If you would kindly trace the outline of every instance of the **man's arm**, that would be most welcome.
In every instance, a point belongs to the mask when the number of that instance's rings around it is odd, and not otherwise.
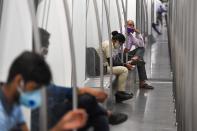
[[[21,125],[21,130],[24,131],[29,131],[27,126],[25,122],[24,124]]]
[[[81,128],[81,127],[85,126],[87,119],[87,113],[82,109],[77,109],[73,111],[71,111],[65,114],[59,122],[51,129],[49,130],[52,131],[69,131],[75,129]]]
[[[135,28],[136,35],[135,39],[137,40],[135,40],[138,47],[144,47],[144,40],[141,33],[140,34],[140,30],[136,29]]]
[[[104,91],[96,89],[89,87],[82,87],[84,88],[79,88],[79,95],[85,94],[89,94],[95,97],[96,97],[97,101],[102,102],[104,102],[107,98],[108,96]]]

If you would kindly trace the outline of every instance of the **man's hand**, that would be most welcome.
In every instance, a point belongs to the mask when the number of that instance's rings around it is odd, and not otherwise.
[[[132,65],[128,63],[126,65],[125,63],[125,68],[126,66],[128,70],[132,70],[133,69],[133,65]]]
[[[124,53],[127,53],[131,50],[126,48],[125,48],[124,51]]]
[[[139,29],[134,29],[134,30],[137,34],[141,34],[140,33]]]
[[[95,97],[96,97],[96,99],[100,102],[104,102],[107,98],[108,96],[104,91],[96,89],[89,87],[82,87],[84,88],[79,88],[79,94],[81,95],[86,93],[91,95]]]
[[[82,109],[77,109],[73,111],[71,111],[65,114],[55,127],[52,129],[50,130],[53,131],[68,131],[70,130],[82,128],[84,126],[85,126],[87,119],[87,113]]]

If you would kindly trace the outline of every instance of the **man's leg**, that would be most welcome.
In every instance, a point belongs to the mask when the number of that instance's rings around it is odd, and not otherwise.
[[[118,90],[116,94],[116,101],[119,102],[130,99],[133,97],[133,94],[130,94],[126,93],[125,88],[128,75],[128,69],[126,67],[122,66],[116,66],[114,68],[113,66],[113,70],[112,73],[118,76],[118,87],[117,91]]]
[[[144,47],[139,47],[137,48],[132,51],[128,52],[128,56],[129,60],[132,65],[136,65],[139,61],[141,63],[139,64],[144,63],[145,63],[143,60],[144,53],[145,51]]]
[[[158,35],[161,35],[161,33],[156,26],[158,26],[154,23],[152,23],[152,28],[156,31]]]
[[[137,64],[138,73],[140,82],[140,86],[139,84],[140,88],[149,89],[154,89],[154,87],[153,87],[147,83],[148,78],[147,77],[145,66],[145,64]]]
[[[118,91],[122,91],[125,92],[126,81],[128,76],[128,69],[126,67],[122,66],[116,66],[111,69],[113,70],[112,73],[118,76]]]

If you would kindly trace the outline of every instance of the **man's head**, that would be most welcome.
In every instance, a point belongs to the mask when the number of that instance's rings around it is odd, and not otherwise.
[[[118,31],[113,31],[112,34],[112,41],[115,48],[119,48],[121,45],[122,47],[122,45],[125,41],[125,36],[123,34],[116,32]]]
[[[128,34],[133,33],[134,33],[135,29],[134,25],[134,21],[130,20],[128,20],[127,23],[127,32]]]
[[[135,27],[134,22],[133,20],[128,20],[127,23],[127,27],[132,28],[134,28]]]
[[[39,32],[41,43],[41,54],[44,56],[48,54],[48,47],[50,43],[49,44],[50,33],[46,30],[42,28],[39,28]],[[33,40],[33,45],[34,43],[34,38]]]
[[[12,88],[11,91],[12,91],[14,96],[16,99],[17,102],[19,100],[17,100],[21,95],[22,93],[20,92],[24,92],[23,94],[26,92],[30,93],[40,89],[43,86],[45,86],[49,84],[52,78],[51,72],[49,67],[47,63],[45,62],[43,57],[41,55],[31,52],[25,51],[16,58],[13,62],[10,68],[7,80],[7,83],[8,87]]]

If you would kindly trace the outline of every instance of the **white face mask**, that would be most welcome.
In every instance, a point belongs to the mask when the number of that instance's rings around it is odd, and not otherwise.
[[[115,50],[116,49],[119,49],[120,47],[120,43],[118,42],[117,41],[114,45]]]

